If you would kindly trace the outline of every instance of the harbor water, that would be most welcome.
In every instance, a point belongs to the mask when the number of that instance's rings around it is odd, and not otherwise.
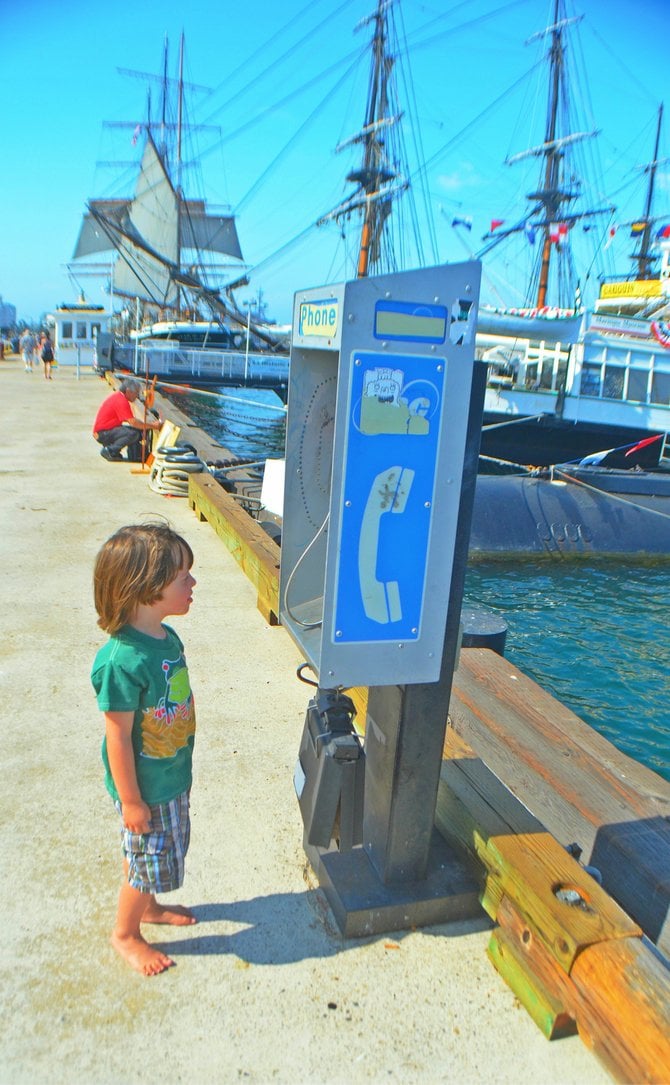
[[[470,563],[466,581],[466,598],[495,610],[508,625],[505,656],[621,750],[670,780],[670,640],[667,633],[670,614],[670,586],[667,563],[635,564],[622,562],[545,559]]]
[[[557,559],[471,562],[466,579],[466,602],[482,604],[498,613],[508,625],[506,655],[512,662],[624,752],[670,780],[670,585],[667,565]],[[238,456],[252,459],[283,456],[285,419],[273,392],[245,389],[226,389],[221,397],[196,393],[168,396],[204,430]]]

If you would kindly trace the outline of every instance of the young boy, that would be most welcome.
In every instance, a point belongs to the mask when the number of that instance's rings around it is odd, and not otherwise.
[[[144,940],[139,923],[191,924],[197,920],[187,908],[159,904],[154,894],[179,888],[183,881],[185,856],[189,842],[189,798],[195,726],[194,704],[180,638],[163,620],[169,615],[185,615],[190,608],[195,580],[191,574],[193,555],[189,544],[165,524],[144,524],[121,528],[101,547],[94,568],[94,597],[100,627],[112,637],[96,655],[91,678],[106,723],[102,750],[106,785],[121,815],[125,880],[120,892],[116,924],[110,940],[115,949],[133,968],[146,975],[155,975],[175,964],[171,958]]]

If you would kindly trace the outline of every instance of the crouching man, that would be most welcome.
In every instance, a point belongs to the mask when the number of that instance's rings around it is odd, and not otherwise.
[[[159,431],[162,423],[152,411],[154,417],[144,420],[136,417],[132,406],[139,396],[142,388],[141,383],[137,380],[131,378],[120,381],[119,389],[105,399],[98,410],[93,427],[93,437],[102,445],[101,456],[108,461],[123,461],[122,450],[126,447],[128,460],[137,462],[141,459],[140,448],[142,437],[149,431]]]

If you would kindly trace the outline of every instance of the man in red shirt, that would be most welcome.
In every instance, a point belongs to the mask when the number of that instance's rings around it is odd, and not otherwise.
[[[102,445],[101,456],[108,461],[123,461],[122,449],[127,448],[127,457],[131,460],[137,460],[138,448],[142,435],[147,430],[159,431],[162,424],[160,420],[139,420],[133,412],[132,405],[139,397],[141,390],[141,383],[133,379],[125,379],[120,382],[119,389],[103,401],[97,413],[93,427],[93,437]]]

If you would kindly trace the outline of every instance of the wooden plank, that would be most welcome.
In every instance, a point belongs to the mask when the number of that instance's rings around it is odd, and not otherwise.
[[[483,887],[482,902],[489,915],[501,925],[489,944],[489,956],[543,1032],[551,1038],[570,1033],[573,1021],[582,1037],[620,1081],[670,1081],[670,972],[652,946],[641,938],[639,929],[477,758],[465,756],[467,749],[456,735],[458,757],[443,764],[436,819],[440,831],[478,863]],[[573,889],[578,893],[575,903],[557,900],[557,887]]]
[[[209,522],[258,591],[258,606],[269,624],[278,624],[279,547],[265,532],[209,474],[189,476],[189,503],[199,517]]]
[[[562,968],[568,973],[577,955],[586,946],[604,941],[641,934],[641,930],[533,816],[498,783],[492,783],[489,771],[468,774],[458,762],[443,765],[437,803],[436,823],[443,835],[463,848],[483,865],[486,874],[481,905],[496,920],[500,901],[506,896],[522,914],[529,916],[536,934]],[[578,903],[568,905],[560,896],[567,891],[577,895]]]
[[[670,957],[670,785],[659,776],[625,756],[511,664],[486,649],[466,649],[461,654],[461,664],[455,678],[449,712],[451,724],[471,748],[528,807],[541,811],[543,824],[564,846],[576,841],[583,850],[583,858],[600,870],[605,888],[639,924],[664,953]]]
[[[461,652],[461,663],[454,680],[455,705],[450,706],[450,715],[457,730],[467,726],[466,740],[479,754],[478,741],[483,740],[489,753],[495,739],[501,736],[510,761],[515,760],[527,741],[532,742],[531,753],[521,758],[536,772],[553,781],[558,773],[574,804],[592,820],[594,809],[597,817],[601,793],[592,794],[595,787],[609,794],[608,805],[616,811],[646,817],[650,812],[662,816],[670,815],[670,785],[655,773],[617,751],[607,740],[505,659],[486,649],[472,648]],[[532,749],[539,746],[544,756],[540,764],[532,754]],[[590,786],[583,795],[583,773],[588,773]],[[479,736],[477,730],[478,722],[486,728]]]
[[[524,919],[508,900],[504,900],[497,916],[502,925],[491,938],[489,956],[543,1032],[551,1039],[568,1034],[576,1028],[584,1042],[591,1048],[618,1080],[633,1082],[670,1082],[670,972],[639,938],[630,938],[589,946],[576,958],[569,976],[560,969]]]
[[[635,1083],[643,1082],[670,1083],[670,973],[666,965],[641,939],[629,939],[615,944],[602,944],[581,954],[575,962],[571,975],[573,988],[583,1007],[588,1005],[588,1013],[582,1013],[577,1023],[580,1035],[619,1080]]]
[[[576,1020],[565,1006],[573,1004],[566,992],[571,986],[569,978],[539,943],[532,957],[519,948],[518,941],[501,927],[493,933],[487,951],[490,960],[545,1036],[550,1040],[559,1039],[577,1032]],[[526,943],[535,943],[525,928]]]

